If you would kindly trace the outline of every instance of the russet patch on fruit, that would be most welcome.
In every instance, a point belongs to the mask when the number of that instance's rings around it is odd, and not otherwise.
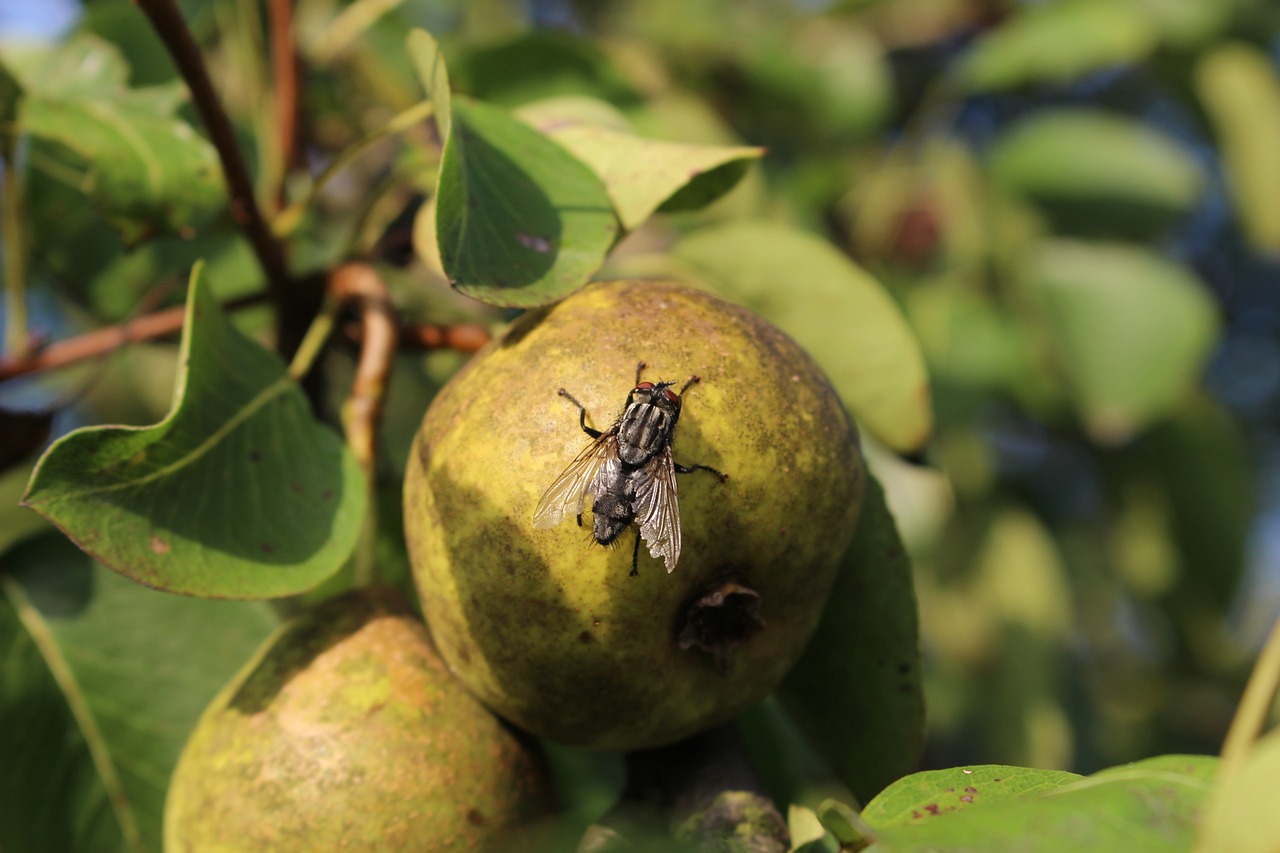
[[[552,306],[525,314],[449,382],[428,410],[411,453],[405,483],[406,536],[425,615],[437,647],[454,674],[494,711],[528,731],[562,743],[635,750],[669,743],[729,719],[768,693],[795,661],[813,631],[857,519],[864,482],[857,432],[819,367],[791,339],[759,317],[710,294],[669,282],[621,281],[595,284]],[[665,381],[682,386],[678,426],[667,436],[675,463],[697,463],[729,477],[694,474],[678,478],[679,552],[671,566],[640,548],[632,577],[633,544],[618,530],[623,547],[601,548],[591,512],[595,495],[586,495],[582,528],[571,519],[538,528],[535,508],[584,447],[582,420],[602,433]],[[637,398],[639,361],[650,387]]]
[[[396,592],[367,589],[327,602],[283,627],[209,706],[186,744],[171,781],[165,812],[165,849],[170,851],[259,850],[504,850],[519,831],[552,809],[551,783],[537,749],[515,735],[454,680],[433,650],[425,628]]]

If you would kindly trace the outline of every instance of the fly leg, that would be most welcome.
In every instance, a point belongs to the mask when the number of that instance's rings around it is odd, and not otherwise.
[[[583,431],[593,439],[598,439],[602,434],[602,432],[586,425],[586,412],[585,408],[579,401],[563,388],[560,388],[558,392],[560,396],[564,397],[574,404],[579,409],[580,415],[580,425]],[[579,524],[581,524],[580,517],[579,518]]]
[[[630,575],[632,577],[638,576],[638,555],[641,538],[640,529],[636,526],[635,541],[633,551],[632,565]]]
[[[722,483],[730,479],[728,475],[710,466],[698,464],[690,466],[685,466],[677,463],[673,463],[674,470],[680,474],[688,474],[700,470],[704,470],[712,473],[716,475]]]

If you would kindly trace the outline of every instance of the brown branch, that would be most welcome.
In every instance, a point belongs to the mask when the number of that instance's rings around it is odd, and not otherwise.
[[[300,66],[293,39],[293,0],[269,0],[269,20],[273,81],[275,126],[280,168],[279,183],[275,190],[277,209],[283,209],[287,202],[285,190],[288,176],[298,165],[301,150],[298,131],[300,114],[299,83]]]
[[[22,356],[0,358],[0,382],[28,374],[65,366],[109,353],[127,344],[173,335],[182,330],[186,311],[185,306],[176,306],[129,320],[122,323],[88,332],[66,340],[53,343]],[[266,300],[268,294],[258,293],[230,301],[224,307],[231,310],[257,304]]]
[[[413,323],[402,326],[401,333],[405,346],[413,346],[423,349],[450,349],[465,353],[473,353],[483,347],[491,338],[490,332],[483,325],[466,323],[445,325],[437,324]]]
[[[252,180],[236,139],[234,129],[211,83],[200,49],[173,0],[135,0],[165,45],[190,90],[195,107],[219,156],[228,191],[231,215],[244,231],[267,278],[269,290],[282,318],[289,295],[291,282],[287,269],[283,247],[273,234],[255,198]]]
[[[348,443],[361,465],[368,471],[372,470],[387,387],[398,343],[399,331],[396,315],[385,284],[374,268],[364,263],[353,262],[343,264],[332,271],[328,283],[329,291],[337,298],[356,307],[361,325],[360,350],[351,392],[345,407],[344,418]]]

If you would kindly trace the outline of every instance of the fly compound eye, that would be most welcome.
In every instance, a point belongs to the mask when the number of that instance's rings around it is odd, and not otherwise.
[[[635,387],[634,391],[648,391],[654,389],[654,384],[650,382],[646,381],[640,383]]]
[[[663,394],[667,400],[673,403],[679,403],[679,395],[669,389],[663,388]]]

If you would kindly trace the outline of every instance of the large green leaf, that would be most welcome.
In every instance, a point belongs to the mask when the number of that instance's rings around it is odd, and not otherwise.
[[[1185,851],[1191,849],[1198,812],[1208,792],[1216,759],[1199,756],[1166,756],[1081,778],[1061,772],[990,766],[919,773],[891,786],[864,811],[862,818],[871,827],[876,842],[866,849],[875,853],[903,853],[982,850],[987,852],[1066,853],[1088,850],[1097,853],[1128,853],[1132,851]]]
[[[780,689],[780,695],[792,716],[858,799],[864,803],[890,782],[915,768],[924,739],[924,713],[915,594],[911,566],[878,481],[870,475],[856,535],[845,557],[814,637]]]
[[[558,300],[587,282],[600,266],[618,234],[618,222],[605,188],[595,173],[553,141],[500,108],[456,97],[452,103],[451,127],[442,156],[435,210],[435,228],[441,264],[450,281],[462,292],[491,305],[529,308]]]
[[[1157,46],[1159,30],[1148,16],[1131,4],[1114,0],[1057,0],[1053,2],[1025,5],[979,40],[959,64],[959,78],[963,85],[974,90],[996,90],[1041,83],[1062,83],[1107,66],[1145,59]]]
[[[1247,235],[1259,249],[1280,253],[1280,158],[1275,155],[1280,149],[1280,79],[1270,58],[1259,48],[1238,43],[1224,45],[1205,56],[1195,68],[1195,83],[1198,96],[1213,124],[1220,142],[1235,207]]]
[[[740,222],[697,232],[676,245],[675,255],[706,275],[720,291],[762,314],[792,336],[819,362],[858,421],[893,449],[907,451],[919,449],[928,439],[933,422],[924,360],[916,340],[898,308],[879,282],[824,240],[789,227],[761,222]]]
[[[38,464],[24,500],[105,565],[144,585],[195,595],[232,598],[264,598],[303,592],[338,569],[354,547],[367,501],[360,468],[334,431],[316,422],[304,395],[274,356],[240,334],[230,323],[203,284],[193,275],[174,407],[163,421],[152,427],[90,427],[71,433],[53,445]]]
[[[763,149],[754,147],[692,144],[642,138],[616,127],[582,119],[578,100],[556,99],[529,105],[518,111],[518,115],[546,134],[595,171],[603,182],[624,228],[633,231],[658,210],[691,210],[707,205],[734,187],[752,162],[763,155]],[[608,107],[600,101],[598,109]]]
[[[115,47],[93,36],[82,36],[66,44],[37,51],[6,50],[2,59],[24,86],[18,126],[22,132],[57,143],[77,155],[74,167],[82,170],[81,187],[129,241],[158,229],[189,230],[222,205],[225,197],[218,159],[212,146],[174,113],[185,99],[185,88],[178,83],[140,89],[127,88],[128,67]]]
[[[1197,379],[1218,330],[1217,307],[1205,289],[1189,269],[1145,249],[1116,244],[1098,244],[1059,240],[1046,243],[1038,262],[1038,291],[1043,299],[1053,337],[1053,346],[1072,386],[1082,417],[1093,436],[1102,441],[1120,441],[1162,416],[1185,397]]]
[[[1096,109],[1064,108],[1036,112],[1004,133],[990,152],[990,172],[1007,189],[1030,198],[1044,208],[1059,227],[1080,233],[1146,236],[1155,234],[1195,206],[1205,182],[1202,170],[1186,150],[1171,139],[1140,122]]]
[[[273,629],[275,619],[269,608],[258,603],[216,602],[159,594],[130,583],[95,564],[62,537],[44,535],[5,555],[0,573],[0,773],[0,849],[16,851],[159,851],[164,799],[170,773],[186,736],[207,703]]]

